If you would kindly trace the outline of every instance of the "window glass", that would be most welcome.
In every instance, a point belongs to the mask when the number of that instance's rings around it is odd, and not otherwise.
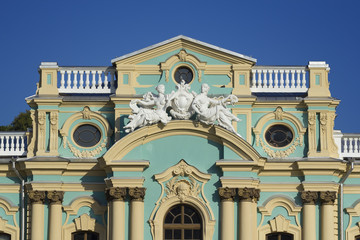
[[[274,147],[284,147],[288,145],[292,142],[293,138],[293,134],[292,132],[287,126],[278,124],[272,126],[267,130],[265,134],[265,138],[268,144]]]
[[[174,77],[176,82],[180,84],[183,79],[187,84],[190,83],[193,79],[193,73],[191,69],[187,67],[179,67],[175,72]]]
[[[72,234],[72,240],[99,240],[99,234],[95,232],[87,231],[83,231],[79,232],[76,232]]]
[[[96,127],[92,125],[88,124],[84,124],[78,127],[77,127],[73,134],[73,138],[74,140],[79,146],[84,147],[92,147],[96,145],[100,140],[101,136],[100,130]]]
[[[11,236],[8,234],[4,233],[0,233],[0,240],[11,240]]]
[[[169,210],[164,219],[164,239],[167,240],[179,239],[182,240],[187,239],[198,240],[202,240],[202,224],[201,217],[198,211],[189,205],[184,204],[180,204],[173,207]]]
[[[266,240],[292,240],[294,239],[292,234],[284,233],[274,233],[270,234],[267,234],[266,236]]]

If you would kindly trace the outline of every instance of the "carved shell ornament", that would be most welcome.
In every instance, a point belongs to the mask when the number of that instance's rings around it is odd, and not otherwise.
[[[150,92],[144,94],[141,100],[137,99],[130,102],[130,107],[132,110],[132,114],[128,117],[130,121],[124,128],[127,133],[131,132],[138,128],[151,125],[160,122],[165,125],[172,119],[183,120],[187,120],[196,115],[196,120],[209,125],[218,125],[241,137],[234,128],[232,124],[233,121],[241,121],[235,115],[234,116],[226,105],[238,102],[238,98],[234,95],[229,95],[225,97],[215,98],[211,98],[207,96],[210,87],[205,82],[201,87],[201,93],[190,92],[190,85],[186,84],[185,81],[181,81],[181,83],[176,85],[177,91],[173,91],[167,95],[164,94],[165,89],[165,85],[159,85],[155,88],[158,92],[157,95]],[[171,116],[168,115],[167,110],[169,107]]]

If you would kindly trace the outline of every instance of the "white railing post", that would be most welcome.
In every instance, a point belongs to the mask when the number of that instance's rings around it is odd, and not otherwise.
[[[294,93],[303,93],[307,92],[308,88],[306,86],[306,66],[283,66],[285,67],[277,66],[254,66],[251,71],[252,75],[252,83],[250,88],[252,92],[262,92],[287,93],[285,92]]]
[[[78,89],[78,80],[77,79],[78,71],[76,70],[73,71],[74,77],[72,89]]]

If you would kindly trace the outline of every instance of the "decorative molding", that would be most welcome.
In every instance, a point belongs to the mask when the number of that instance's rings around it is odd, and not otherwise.
[[[81,216],[75,219],[74,218],[75,226],[76,230],[79,231],[94,231],[95,229],[95,219],[93,219],[87,214],[82,214]]]
[[[8,221],[0,217],[0,232],[3,233],[9,234],[12,237],[9,239],[19,239],[19,227],[15,226],[13,226],[7,223]]]
[[[118,201],[116,200],[123,201],[124,201],[126,197],[126,188],[124,187],[111,187],[107,189],[106,190],[106,197],[108,202],[113,201]]]
[[[323,205],[333,205],[337,197],[337,193],[333,191],[328,191],[324,192],[320,192],[320,199]]]
[[[238,191],[238,195],[241,201],[248,201],[257,202],[260,196],[260,190],[258,189],[253,188],[249,188],[245,187],[246,188],[239,188]]]
[[[270,226],[271,228],[271,232],[288,232],[289,230],[290,220],[286,219],[284,216],[280,215],[278,215],[273,219],[269,221]]]
[[[168,209],[177,204],[189,204],[197,209],[201,215],[203,224],[203,232],[204,240],[208,240],[212,239],[214,230],[215,220],[214,215],[206,198],[205,199],[204,188],[205,184],[209,181],[211,174],[206,174],[201,172],[196,168],[187,164],[184,160],[180,160],[179,163],[169,168],[165,171],[154,176],[161,186],[162,190],[155,207],[150,217],[151,232],[154,239],[163,239],[163,219]]]
[[[234,199],[236,195],[236,188],[235,188],[222,187],[218,188],[218,191],[221,201],[234,201]]]
[[[28,190],[28,196],[30,200],[31,203],[40,204],[44,204],[45,198],[45,191],[30,190],[29,192]]]
[[[63,139],[63,148],[65,149],[68,147],[75,157],[81,158],[85,158],[94,157],[100,153],[106,146],[113,132],[107,119],[102,116],[101,114],[91,111],[89,107],[85,106],[83,110],[74,114],[66,120],[63,126],[59,131]],[[89,150],[85,149],[81,150],[77,148],[70,143],[67,138],[71,133],[71,127],[75,121],[80,119],[87,120],[96,119],[102,126],[104,130],[103,134],[104,136],[95,149]],[[87,122],[85,120],[84,124]]]
[[[275,151],[269,147],[268,146],[268,145],[264,143],[262,139],[260,137],[259,139],[261,146],[266,154],[270,157],[273,158],[286,158],[296,150],[296,147],[300,145],[300,137],[299,137],[295,139],[295,140],[288,149],[284,150],[279,150]]]
[[[131,201],[144,201],[145,194],[146,188],[134,187],[136,188],[129,188],[129,195],[131,199]]]
[[[64,194],[64,192],[63,191],[59,191],[53,190],[55,191],[50,191],[47,193],[47,197],[49,200],[51,205],[52,204],[61,204],[63,200]]]
[[[317,192],[309,191],[302,191],[301,194],[301,198],[303,202],[303,204],[313,204],[311,205],[315,204],[315,203],[318,198],[318,194]]]

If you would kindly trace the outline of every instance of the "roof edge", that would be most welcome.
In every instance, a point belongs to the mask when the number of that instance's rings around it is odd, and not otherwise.
[[[223,52],[251,61],[255,63],[257,62],[257,59],[238,53],[210,44],[200,41],[183,35],[179,35],[177,36],[161,42],[141,49],[124,55],[113,59],[111,61],[112,64],[123,59],[130,57],[161,46],[174,41],[181,39],[185,40],[205,46],[213,49],[216,50]]]

